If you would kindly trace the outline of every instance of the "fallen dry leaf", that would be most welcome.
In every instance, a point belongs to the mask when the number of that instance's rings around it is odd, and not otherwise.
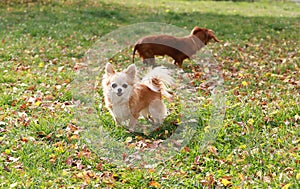
[[[159,183],[155,181],[151,181],[150,183],[149,181],[149,185],[150,187],[161,188],[161,184],[159,184]]]

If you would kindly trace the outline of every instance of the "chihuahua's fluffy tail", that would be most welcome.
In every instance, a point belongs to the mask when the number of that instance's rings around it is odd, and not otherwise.
[[[169,98],[173,96],[168,92],[167,86],[169,86],[173,84],[174,83],[174,79],[170,76],[171,72],[171,71],[162,66],[158,67],[157,67],[152,70],[146,75],[144,77],[142,80],[142,83],[149,87],[152,90],[156,92],[161,92],[163,96]]]

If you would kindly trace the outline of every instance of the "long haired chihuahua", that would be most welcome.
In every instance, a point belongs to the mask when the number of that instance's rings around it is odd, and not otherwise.
[[[138,79],[136,66],[133,64],[129,66],[121,72],[116,72],[111,64],[107,62],[102,82],[103,92],[106,105],[117,124],[120,124],[125,121],[129,120],[129,130],[133,132],[133,128],[137,123],[140,115],[156,124],[161,124],[168,113],[165,104],[163,103],[162,96],[169,98],[172,96],[168,91],[166,86],[173,84],[173,78],[169,75],[170,71],[163,67],[156,67],[151,71],[141,80]]]

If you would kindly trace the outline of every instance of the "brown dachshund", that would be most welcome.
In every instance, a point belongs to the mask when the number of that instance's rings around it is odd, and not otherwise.
[[[145,64],[149,59],[151,64],[155,64],[155,55],[159,55],[161,56],[168,55],[174,59],[174,64],[180,67],[185,59],[190,59],[192,55],[196,54],[196,52],[206,45],[212,39],[217,42],[219,41],[212,32],[214,31],[204,28],[200,28],[196,26],[192,31],[190,35],[183,37],[176,37],[168,35],[159,35],[147,36],[140,39],[136,42],[134,47],[133,54],[133,63],[134,61],[135,52],[137,51]]]

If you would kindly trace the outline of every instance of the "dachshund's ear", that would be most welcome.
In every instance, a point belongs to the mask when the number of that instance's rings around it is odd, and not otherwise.
[[[217,39],[212,30],[207,30],[207,34],[210,40],[211,39],[212,39],[216,42],[221,42],[219,41],[221,40]]]
[[[191,33],[193,35],[194,35],[199,32],[203,30],[204,29],[197,27],[199,26],[195,26]]]

